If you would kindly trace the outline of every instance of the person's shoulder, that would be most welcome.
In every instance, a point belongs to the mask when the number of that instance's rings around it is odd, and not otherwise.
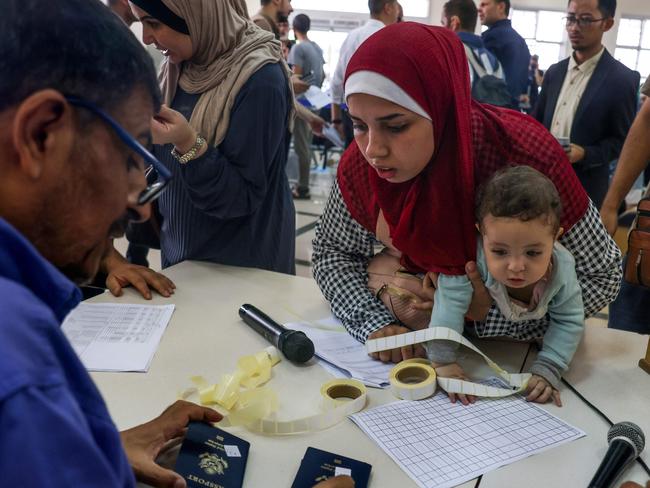
[[[255,14],[251,19],[253,22],[255,24],[262,29],[267,31],[272,32],[272,27],[268,20],[263,16],[259,14]]]
[[[640,74],[636,71],[631,69],[625,65],[620,61],[616,59],[606,50],[603,54],[604,61],[607,62],[618,75],[636,84],[640,84]]]

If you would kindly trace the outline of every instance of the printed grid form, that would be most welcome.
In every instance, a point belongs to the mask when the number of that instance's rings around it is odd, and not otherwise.
[[[351,418],[368,435],[422,488],[442,488],[456,486],[487,472],[548,449],[584,436],[584,432],[568,424],[519,396],[513,396],[501,399],[479,399],[472,405],[451,404],[445,392],[440,392],[432,398],[420,401],[400,401],[355,414]],[[503,386],[499,380],[489,380],[491,386]]]

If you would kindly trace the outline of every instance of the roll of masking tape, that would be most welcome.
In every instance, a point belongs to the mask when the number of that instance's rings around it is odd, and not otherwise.
[[[403,361],[394,367],[391,371],[389,378],[393,394],[400,399],[409,400],[421,400],[430,397],[435,393],[436,387],[436,372],[428,360],[416,358]]]

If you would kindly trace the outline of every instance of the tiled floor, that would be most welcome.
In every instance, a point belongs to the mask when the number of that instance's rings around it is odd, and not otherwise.
[[[335,166],[328,166],[325,170],[312,168],[310,183],[311,200],[295,200],[296,214],[296,275],[304,277],[311,277],[310,265],[312,250],[311,242],[315,234],[315,224],[322,212],[333,181],[335,177]],[[587,320],[587,326],[607,327],[607,309],[596,316]],[[160,251],[151,251],[149,256],[150,266],[156,270],[160,271]],[[297,174],[294,161],[290,160],[287,172],[290,180],[295,181]],[[116,242],[116,249],[125,254],[127,245],[125,239]]]

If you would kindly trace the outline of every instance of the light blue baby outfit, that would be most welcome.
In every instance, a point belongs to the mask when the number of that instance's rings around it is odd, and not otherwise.
[[[566,371],[581,339],[584,328],[584,309],[581,291],[575,270],[575,261],[570,252],[559,243],[555,243],[552,255],[552,270],[545,289],[536,307],[530,311],[513,302],[508,295],[506,287],[494,279],[488,271],[480,237],[477,243],[477,266],[489,292],[505,318],[512,322],[523,322],[542,318],[548,313],[549,324],[547,329],[538,331],[534,336],[543,339],[543,347],[531,368],[531,372],[544,378],[555,388],[559,387],[561,375]],[[473,291],[471,284],[467,276],[457,276],[439,275],[436,289],[430,327],[448,327],[460,333],[464,332],[464,318],[470,305]],[[456,361],[456,346],[445,341],[435,341],[426,344],[430,359],[435,362],[447,363]]]

